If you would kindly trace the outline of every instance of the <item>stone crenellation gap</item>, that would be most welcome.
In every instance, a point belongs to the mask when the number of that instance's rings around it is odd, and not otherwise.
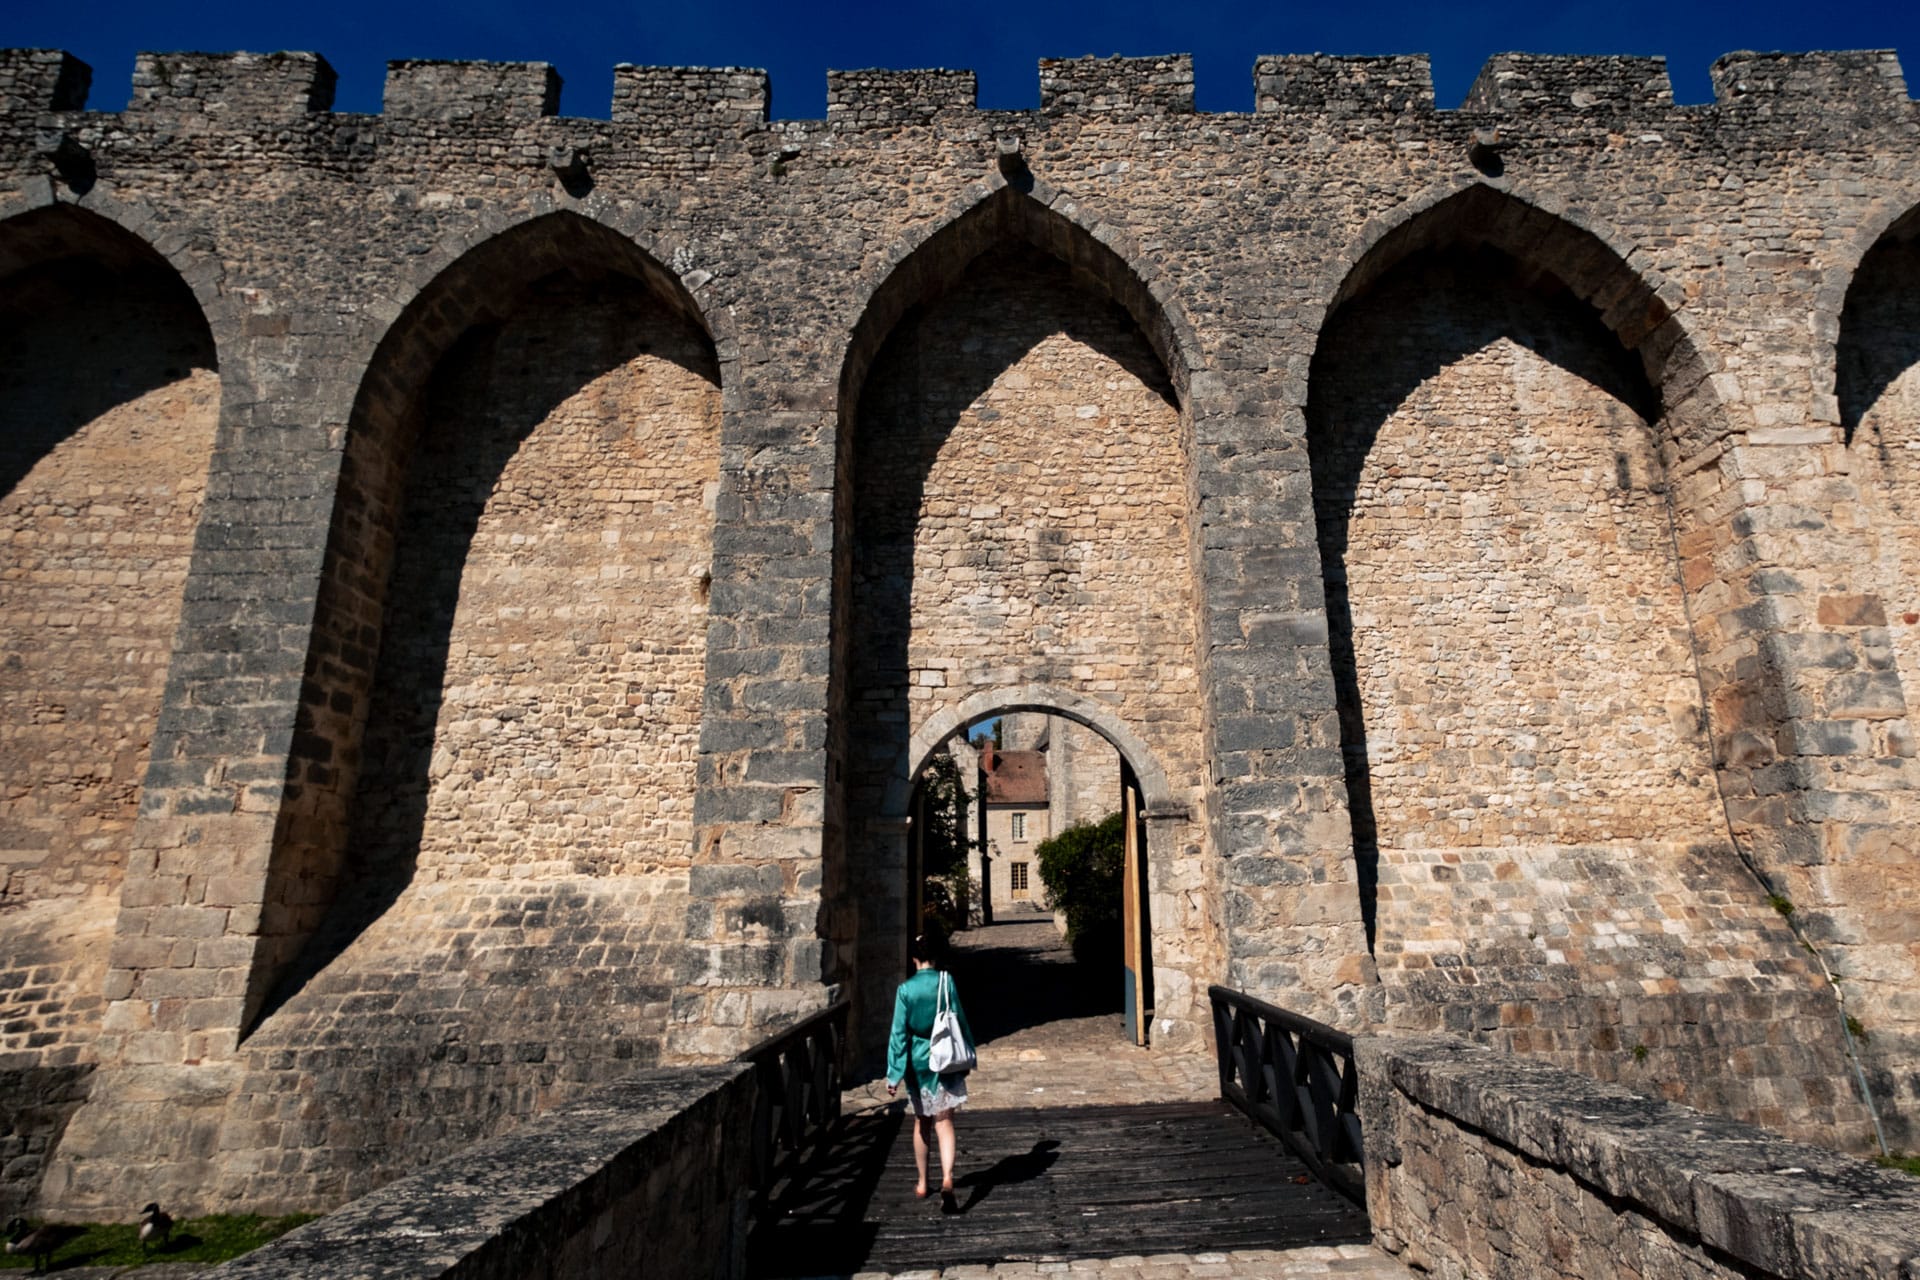
[[[317,53],[229,53],[143,53],[138,56],[127,114],[203,115],[209,123],[237,129],[331,111],[337,75]],[[1593,125],[1696,107],[1676,107],[1665,58],[1499,53],[1486,61],[1458,110],[1474,114],[1561,114]],[[1891,50],[1792,53],[1731,52],[1713,63],[1714,108],[1764,116],[1824,112],[1840,107],[1886,115],[1912,111],[1899,56]],[[1255,115],[1388,118],[1437,112],[1427,55],[1353,56],[1262,55],[1254,62]],[[405,60],[388,63],[382,115],[397,119],[494,121],[507,128],[558,114],[561,77],[547,62]],[[614,69],[611,123],[671,135],[687,129],[768,124],[771,89],[765,71],[745,68],[652,67],[621,64]],[[1042,59],[1038,110],[1039,117],[1084,115],[1126,120],[1197,114],[1191,56]],[[827,122],[839,129],[889,128],[978,112],[976,75],[968,70],[867,70],[827,71]],[[0,49],[0,117],[83,111],[92,75],[87,63],[58,49]]]

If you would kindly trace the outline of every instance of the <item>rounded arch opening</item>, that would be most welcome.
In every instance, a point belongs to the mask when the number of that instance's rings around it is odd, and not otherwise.
[[[1165,779],[1151,750],[1107,708],[1059,690],[1030,687],[979,695],[923,724],[907,757],[914,762],[901,817],[909,892],[903,932],[948,931],[957,939],[956,964],[971,984],[993,998],[974,1014],[975,1031],[1005,1061],[1030,1045],[1098,1052],[1118,1039],[1148,1044],[1155,1010],[1153,921],[1149,888],[1155,847],[1184,815],[1166,808]]]
[[[1151,748],[1105,705],[1089,698],[1056,688],[1030,686],[1014,690],[983,690],[933,715],[914,732],[902,757],[902,766],[888,785],[882,816],[897,819],[907,817],[913,780],[919,776],[939,748],[955,736],[980,723],[1004,715],[1026,712],[1061,717],[1091,730],[1108,743],[1138,778],[1147,812],[1161,815],[1184,812],[1169,788],[1166,776]]]
[[[99,212],[52,203],[0,220],[0,538],[8,550],[0,584],[0,753],[8,762],[8,786],[0,790],[0,838],[10,853],[0,873],[0,1015],[0,1050],[17,1061],[90,1059],[119,896],[158,719],[219,422],[220,380],[215,339],[200,301],[175,266],[149,242]]]

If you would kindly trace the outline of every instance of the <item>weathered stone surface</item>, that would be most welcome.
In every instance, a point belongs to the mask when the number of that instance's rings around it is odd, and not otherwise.
[[[1510,1274],[1588,1280],[1651,1275],[1906,1278],[1920,1252],[1920,1186],[1909,1177],[1754,1128],[1658,1101],[1533,1061],[1445,1039],[1382,1038],[1357,1041],[1369,1208],[1378,1244],[1422,1272],[1482,1276]]]
[[[0,303],[10,315],[0,413],[45,437],[2,498],[1,1067],[98,1070],[52,1159],[19,1170],[63,1211],[164,1199],[315,1208],[525,1119],[639,1063],[715,1059],[839,985],[867,1004],[866,1050],[905,935],[904,822],[916,751],[996,710],[1058,712],[1112,741],[1147,789],[1154,952],[1170,1040],[1191,1029],[1190,994],[1220,978],[1349,1026],[1445,1027],[1830,1143],[1864,1143],[1842,1015],[1894,1141],[1914,1146],[1920,1025],[1911,600],[1915,111],[1892,54],[1729,55],[1709,107],[1674,107],[1658,60],[1502,56],[1461,111],[1435,110],[1423,59],[1262,58],[1255,113],[1197,113],[1184,57],[1048,62],[1038,112],[980,112],[965,72],[838,73],[826,121],[768,121],[765,75],[743,69],[619,68],[612,120],[558,119],[546,64],[396,63],[382,115],[330,112],[331,71],[314,55],[145,55],[128,111],[84,112],[87,68],[57,51],[0,52]]]
[[[483,1143],[345,1207],[211,1273],[222,1277],[318,1280],[375,1280],[433,1276],[593,1278],[632,1275],[638,1265],[649,1275],[719,1280],[742,1274],[752,1121],[752,1066],[737,1064],[646,1072],[562,1106],[507,1137]]]

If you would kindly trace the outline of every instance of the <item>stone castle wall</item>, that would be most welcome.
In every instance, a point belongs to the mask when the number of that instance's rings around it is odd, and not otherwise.
[[[380,115],[331,112],[332,71],[315,55],[142,55],[125,112],[85,111],[88,69],[59,52],[0,52],[0,298],[5,420],[39,442],[6,466],[4,628],[6,1058],[25,1101],[0,1129],[9,1195],[76,1212],[147,1200],[303,1208],[337,1201],[646,1062],[712,1061],[843,991],[874,1021],[902,963],[911,776],[951,732],[995,712],[1058,713],[1114,744],[1145,793],[1159,1044],[1191,1034],[1194,993],[1218,979],[1349,1027],[1449,1028],[1828,1143],[1867,1141],[1847,1055],[1856,1053],[1896,1143],[1920,1124],[1920,938],[1914,931],[1911,500],[1916,109],[1892,54],[1729,55],[1707,106],[1675,106],[1659,59],[1496,57],[1459,110],[1436,110],[1423,58],[1262,58],[1252,114],[1196,113],[1186,58],[1048,61],[1035,112],[981,112],[965,72],[834,72],[824,121],[770,121],[760,73],[620,67],[609,121],[554,117],[558,78],[545,64],[393,63]]]

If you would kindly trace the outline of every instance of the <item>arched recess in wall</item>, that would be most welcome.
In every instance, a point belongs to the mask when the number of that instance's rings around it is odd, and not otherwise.
[[[1841,314],[1835,356],[1836,391],[1844,434],[1850,448],[1866,462],[1860,473],[1876,481],[1891,544],[1882,554],[1881,584],[1902,685],[1910,691],[1920,687],[1920,639],[1903,616],[1920,610],[1920,592],[1912,587],[1920,564],[1920,206],[1895,219],[1863,255],[1848,286]]]
[[[127,853],[164,686],[219,416],[219,380],[214,339],[201,306],[177,270],[150,244],[99,213],[55,203],[0,220],[0,539],[6,546],[0,595],[0,833],[0,1056],[68,1061],[89,1049],[102,1007],[101,988]]]
[[[1311,366],[1307,429],[1351,809],[1367,924],[1392,1009],[1479,999],[1511,969],[1565,974],[1597,993],[1592,971],[1569,958],[1606,945],[1654,970],[1685,971],[1692,942],[1685,873],[1700,850],[1726,846],[1659,445],[1713,429],[1704,368],[1660,291],[1595,234],[1493,189],[1477,185],[1435,203],[1379,239],[1351,270],[1334,300]],[[1608,916],[1616,896],[1665,900],[1617,930]],[[1645,973],[1623,964],[1628,994]]]
[[[680,283],[627,235],[567,211],[521,223],[466,252],[413,299],[376,350],[354,405],[264,931],[273,950],[253,993],[271,1010],[257,1044],[332,1034],[373,1044],[399,1034],[421,972],[466,973],[458,1017],[466,1042],[551,1035],[578,1055],[650,1056],[666,1016],[654,916],[681,926],[689,852],[719,425],[719,367],[706,323]],[[568,983],[588,971],[608,980],[544,1000],[505,981]],[[334,1015],[354,992],[381,996],[380,1016],[360,1025]]]
[[[904,954],[907,878],[902,844],[885,808],[915,731],[973,697],[1003,697],[1021,686],[1047,686],[1101,705],[1164,762],[1172,789],[1189,805],[1201,786],[1203,749],[1192,563],[1189,429],[1180,402],[1191,358],[1182,323],[1120,254],[1032,194],[1004,186],[917,245],[873,293],[851,340],[840,383],[831,753],[840,780],[829,812],[843,845],[829,860],[826,893],[840,968],[829,980],[855,982],[861,1020],[878,1020]],[[1205,924],[1169,918],[1168,936],[1201,938]]]

